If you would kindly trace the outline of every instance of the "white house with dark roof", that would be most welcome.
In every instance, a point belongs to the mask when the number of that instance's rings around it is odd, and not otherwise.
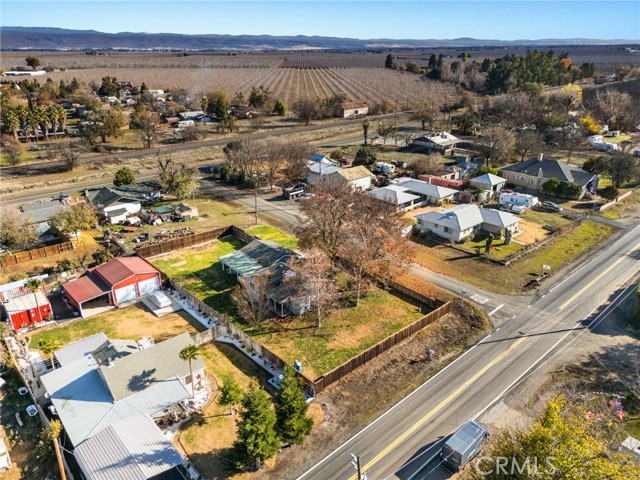
[[[582,198],[585,194],[596,191],[598,187],[599,177],[580,168],[555,159],[544,159],[542,154],[537,158],[528,160],[504,167],[500,171],[500,176],[506,179],[509,183],[532,190],[541,190],[544,183],[553,178],[556,178],[562,182],[570,182],[578,185],[583,189],[578,198]]]
[[[416,226],[421,232],[432,233],[449,240],[459,242],[480,231],[497,234],[509,229],[513,234],[517,231],[520,218],[507,212],[479,207],[474,204],[465,204],[441,212],[429,211],[416,216],[417,221]]]
[[[443,131],[437,134],[418,137],[411,141],[411,146],[416,147],[424,148],[431,152],[436,152],[445,155],[450,152],[454,148],[461,146],[465,142],[452,134]]]

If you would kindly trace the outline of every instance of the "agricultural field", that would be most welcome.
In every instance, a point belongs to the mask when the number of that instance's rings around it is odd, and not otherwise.
[[[348,100],[365,100],[371,104],[386,102],[405,110],[420,97],[454,97],[456,89],[453,85],[421,79],[418,75],[400,72],[384,68],[384,55],[377,56],[357,54],[325,54],[319,57],[298,54],[294,55],[247,54],[233,56],[215,55],[191,55],[184,57],[167,54],[118,54],[99,56],[70,53],[63,54],[39,52],[43,65],[65,66],[67,70],[51,72],[38,79],[42,82],[49,78],[56,82],[63,80],[68,81],[75,77],[86,84],[93,82],[100,83],[102,77],[108,75],[140,85],[143,81],[152,89],[184,89],[196,98],[212,90],[224,90],[230,95],[240,91],[247,97],[253,87],[263,85],[271,90],[274,98],[282,98],[290,105],[300,98],[325,98],[335,94],[345,94]],[[2,68],[10,68],[23,64],[26,53],[8,52],[1,60]]]

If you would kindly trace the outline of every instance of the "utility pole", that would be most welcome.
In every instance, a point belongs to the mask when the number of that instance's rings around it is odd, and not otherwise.
[[[255,222],[257,226],[258,224],[258,203],[257,186],[255,190],[254,189],[255,199]]]
[[[351,455],[353,459],[354,460],[350,463],[353,465],[357,472],[357,479],[360,480],[367,480],[367,474],[361,472],[360,460],[359,456],[352,454]]]

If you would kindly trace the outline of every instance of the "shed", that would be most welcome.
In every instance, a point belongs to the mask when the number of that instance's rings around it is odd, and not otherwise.
[[[503,188],[507,181],[506,179],[492,174],[487,172],[486,174],[476,177],[470,180],[470,186],[483,190],[487,190],[493,192],[499,192]]]
[[[4,300],[3,305],[13,330],[17,330],[45,320],[52,315],[52,309],[49,301],[43,291],[39,290],[34,293],[30,292]]]

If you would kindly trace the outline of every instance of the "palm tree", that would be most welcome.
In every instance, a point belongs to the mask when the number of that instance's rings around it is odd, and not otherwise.
[[[25,286],[34,294],[34,298],[36,303],[36,310],[39,321],[43,320],[39,309],[39,305],[37,293],[41,290],[43,284],[41,279],[37,277],[33,277],[28,279],[25,283]]]
[[[365,147],[367,144],[368,134],[368,130],[371,124],[370,120],[366,118],[365,119],[362,124],[363,129],[364,133],[364,141]]]
[[[189,366],[191,378],[192,392],[192,398],[196,397],[195,396],[195,381],[193,377],[192,364],[192,360],[196,359],[200,354],[199,350],[196,345],[190,344],[182,349],[179,354],[180,359],[189,361]]]
[[[54,352],[62,347],[62,343],[59,339],[50,337],[42,338],[38,343],[38,349],[42,351],[51,361],[52,369],[56,370],[55,369],[55,363],[53,357]]]

